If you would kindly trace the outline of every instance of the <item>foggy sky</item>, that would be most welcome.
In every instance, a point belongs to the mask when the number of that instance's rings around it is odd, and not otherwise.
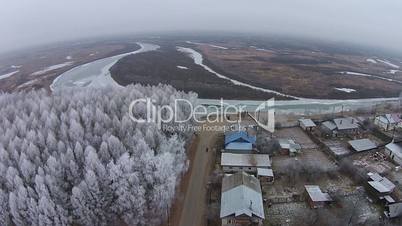
[[[81,38],[132,33],[170,31],[197,31],[201,30],[263,33],[299,36],[304,36],[334,41],[351,42],[397,50],[402,53],[402,0],[396,0],[0,0],[0,52],[8,51],[29,46],[59,41],[71,40]]]

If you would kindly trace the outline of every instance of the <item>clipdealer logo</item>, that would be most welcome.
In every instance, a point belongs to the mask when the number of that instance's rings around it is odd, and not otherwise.
[[[129,108],[129,116],[134,122],[141,123],[153,123],[157,124],[159,129],[162,129],[162,125],[167,124],[182,124],[187,122],[206,123],[226,122],[230,124],[241,123],[244,117],[250,117],[257,125],[270,132],[274,132],[275,124],[275,98],[263,102],[256,106],[251,106],[235,104],[230,104],[222,99],[220,100],[219,104],[204,105],[200,104],[195,105],[187,99],[175,99],[174,104],[172,105],[160,105],[154,100],[150,98],[140,98],[131,102]],[[144,118],[137,116],[140,114],[135,114],[136,108],[141,106],[142,110],[145,105],[145,116]],[[183,115],[183,108],[187,109],[187,115]],[[182,126],[178,126],[179,129],[184,127]],[[230,116],[237,115],[237,117],[232,117]]]

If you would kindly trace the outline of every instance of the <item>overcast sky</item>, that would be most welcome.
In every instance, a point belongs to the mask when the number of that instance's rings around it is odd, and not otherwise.
[[[158,31],[181,30],[186,31],[213,30],[301,35],[336,41],[356,42],[373,46],[390,48],[402,52],[402,0],[397,0],[0,0],[0,53],[14,49],[34,45],[80,38],[148,31]]]

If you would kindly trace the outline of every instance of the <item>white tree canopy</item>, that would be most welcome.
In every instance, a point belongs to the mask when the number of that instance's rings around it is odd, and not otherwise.
[[[100,225],[111,225],[117,220],[123,220],[129,225],[155,225],[164,220],[166,211],[160,211],[170,206],[173,199],[175,188],[180,176],[186,169],[185,143],[189,136],[184,133],[171,134],[162,132],[155,123],[138,124],[129,118],[128,111],[131,101],[141,98],[153,97],[159,105],[173,105],[172,101],[176,98],[186,99],[193,103],[196,99],[196,95],[179,92],[170,86],[160,85],[155,87],[135,85],[124,88],[82,89],[70,89],[60,90],[50,94],[44,90],[6,94],[0,94],[0,225],[34,226],[45,225],[67,226],[72,224],[85,226]],[[189,108],[184,106],[178,109],[180,115],[189,115]],[[145,110],[138,106],[133,113],[145,117]]]

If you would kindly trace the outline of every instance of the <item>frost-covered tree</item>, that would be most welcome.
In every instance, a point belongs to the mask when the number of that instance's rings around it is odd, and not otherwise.
[[[44,90],[6,94],[0,94],[0,225],[32,226],[41,225],[65,226],[70,225],[111,225],[117,221],[123,220],[129,225],[155,225],[164,220],[165,212],[160,210],[170,206],[174,195],[175,187],[182,173],[187,169],[185,147],[188,135],[182,131],[175,134],[162,132],[155,123],[137,123],[131,120],[128,113],[130,102],[140,98],[152,98],[156,104],[174,106],[174,99],[186,99],[193,103],[196,99],[196,95],[179,92],[170,86],[160,85],[156,87],[135,85],[124,88],[82,89],[70,89],[60,90],[50,94]],[[188,106],[180,105],[177,111],[179,118],[189,117],[190,111]],[[146,117],[146,107],[139,105],[134,108],[132,113],[138,117]]]

